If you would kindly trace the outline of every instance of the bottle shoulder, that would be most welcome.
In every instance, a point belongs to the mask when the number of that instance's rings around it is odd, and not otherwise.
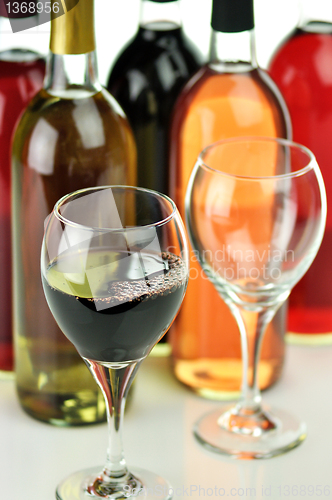
[[[332,53],[332,23],[323,23],[328,25],[330,29],[315,29],[297,28],[290,32],[279,44],[272,55],[269,64],[269,69],[276,65],[286,65],[290,63],[300,67],[323,50]],[[315,26],[320,23],[316,23]]]
[[[42,81],[44,77],[46,64],[44,58],[39,55],[35,58],[24,60],[7,58],[6,56],[2,57],[5,53],[0,53],[0,82],[5,79],[9,79],[22,78],[28,81]]]
[[[271,59],[268,68],[271,75],[283,92],[292,93],[292,100],[296,99],[297,103],[301,100],[308,103],[318,99],[322,102],[320,93],[325,93],[324,99],[331,100],[332,80],[331,74],[332,48],[332,32],[322,32],[304,31],[298,29],[291,34],[276,50]],[[317,89],[318,95],[313,95],[313,89]]]
[[[14,48],[6,50],[0,51],[0,61],[11,63],[19,63],[23,65],[28,67],[35,64],[39,61],[45,61],[45,58],[39,53],[33,50],[18,48]]]
[[[29,156],[37,161],[38,149],[42,158],[47,152],[50,156],[58,150],[62,150],[62,158],[67,153],[68,161],[79,154],[86,154],[86,159],[82,156],[80,161],[88,163],[90,158],[99,152],[101,156],[98,163],[105,160],[104,155],[111,151],[113,155],[118,150],[124,152],[127,147],[132,149],[134,143],[131,129],[125,116],[121,109],[110,94],[103,90],[91,96],[65,99],[49,94],[45,89],[41,89],[31,101],[22,115],[18,124],[13,143],[13,156]]]
[[[172,126],[173,124],[174,137],[186,128],[197,127],[203,131],[209,120],[210,130],[215,129],[207,143],[213,142],[219,138],[229,136],[227,131],[232,130],[232,134],[239,135],[242,129],[243,135],[275,135],[291,138],[291,124],[288,109],[278,88],[266,71],[260,68],[253,68],[249,71],[228,73],[218,72],[206,64],[188,83],[178,98],[173,115]]]
[[[143,49],[147,49],[154,52],[155,55],[165,52],[170,52],[175,49],[190,53],[195,57],[200,58],[198,49],[189,38],[181,27],[177,27],[169,29],[164,29],[140,27],[135,35],[127,43],[120,52],[116,60],[118,60],[123,57],[131,58],[134,54],[136,59],[143,60],[147,57]]]
[[[14,135],[12,150],[12,167],[13,191],[16,196],[22,196],[22,185],[26,196],[40,204],[49,212],[57,200],[67,193],[86,187],[101,185],[123,184],[136,185],[136,147],[132,131],[126,118],[113,105],[113,100],[108,94],[101,91],[89,97],[64,99],[50,94],[43,88],[33,99],[21,117]]]
[[[128,44],[117,58],[109,74],[107,88],[111,90],[119,85],[119,82],[129,82],[134,78],[148,78],[148,83],[151,88],[162,85],[166,75],[173,74],[172,80],[181,79],[186,79],[198,69],[201,64],[201,58],[198,51],[190,42],[184,34],[181,32],[174,33],[179,30],[162,31],[157,34],[152,30],[139,30],[137,34],[132,41]]]
[[[83,114],[86,114],[91,123],[100,115],[106,120],[109,118],[118,118],[127,121],[122,109],[113,96],[111,96],[107,90],[102,88],[99,92],[91,92],[80,86],[74,86],[66,92],[67,98],[50,93],[43,88],[32,98],[23,115],[22,119],[31,120],[31,124],[37,119],[43,118],[47,120],[58,116],[63,118],[63,122],[60,124],[63,129],[70,125],[65,121],[65,117],[74,116],[77,110],[81,109]]]
[[[265,95],[278,94],[277,89],[272,79],[266,71],[260,68],[255,68],[251,67],[248,71],[240,72],[236,71],[232,72],[222,72],[212,69],[210,65],[206,64],[190,79],[180,95],[181,100],[198,101],[210,100],[213,99],[218,100],[227,97],[245,96],[263,100]]]

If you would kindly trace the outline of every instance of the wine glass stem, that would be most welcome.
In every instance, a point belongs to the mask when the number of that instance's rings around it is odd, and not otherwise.
[[[258,311],[253,311],[245,309],[237,305],[233,305],[232,310],[240,330],[243,366],[242,385],[242,400],[239,404],[240,409],[245,413],[255,413],[261,411],[261,396],[258,377],[259,362],[262,342],[265,331],[268,324],[272,320],[277,308],[263,308]]]
[[[106,463],[102,474],[104,482],[120,483],[124,482],[128,474],[128,471],[123,451],[122,436],[122,428],[126,397],[131,384],[138,368],[140,364],[141,360],[125,363],[107,363],[103,364],[93,361],[85,359],[86,362],[96,381],[101,389],[105,399],[106,405],[108,426],[109,442]]]

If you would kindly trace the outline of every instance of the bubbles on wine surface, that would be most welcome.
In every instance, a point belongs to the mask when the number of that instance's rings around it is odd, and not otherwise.
[[[171,253],[165,252],[158,254],[143,252],[107,252],[103,250],[90,252],[81,275],[77,273],[61,272],[64,266],[61,258],[51,263],[43,277],[43,283],[48,304],[60,328],[84,358],[101,362],[117,362],[140,359],[146,356],[150,350],[169,328],[182,302],[188,277],[187,267],[182,259]],[[74,257],[71,253],[69,260],[74,262]],[[76,254],[76,264],[80,260]]]
[[[108,288],[108,297],[99,299],[97,301],[103,301],[111,306],[126,302],[131,302],[134,300],[144,301],[149,299],[153,300],[160,296],[165,296],[174,291],[182,284],[186,278],[186,274],[184,265],[180,258],[171,253],[162,253],[161,256],[165,266],[164,271],[160,271],[151,275],[146,275],[144,279],[119,281],[110,282]]]

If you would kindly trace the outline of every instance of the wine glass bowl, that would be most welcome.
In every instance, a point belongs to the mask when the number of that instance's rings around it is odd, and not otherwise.
[[[292,288],[309,268],[318,250],[323,236],[326,216],[326,196],[321,174],[313,154],[305,147],[283,139],[259,138],[233,138],[216,143],[206,148],[199,156],[189,182],[186,199],[186,212],[189,235],[197,257],[203,269],[233,314],[238,324],[241,335],[243,363],[243,398],[236,406],[200,420],[194,431],[198,440],[205,446],[220,452],[248,458],[261,458],[281,453],[299,444],[306,437],[305,425],[277,411],[275,415],[263,409],[257,383],[257,364],[264,330],[282,303],[287,299]]]
[[[43,241],[41,260],[41,270],[43,287],[50,310],[62,331],[74,345],[85,362],[102,391],[106,400],[109,429],[109,448],[105,467],[75,474],[64,481],[57,489],[57,499],[68,500],[91,498],[128,498],[136,492],[145,489],[150,492],[148,498],[158,497],[157,485],[163,487],[166,499],[170,490],[168,482],[150,472],[133,469],[129,472],[123,455],[121,439],[122,419],[128,389],[141,362],[169,328],[182,302],[188,279],[188,249],[182,221],[172,200],[161,194],[146,189],[118,186],[107,186],[80,190],[64,197],[58,201],[48,221]]]

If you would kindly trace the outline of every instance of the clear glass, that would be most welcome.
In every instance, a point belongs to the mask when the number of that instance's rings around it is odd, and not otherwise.
[[[64,480],[57,488],[58,500],[74,500],[90,498],[121,499],[139,495],[150,499],[171,498],[170,487],[167,481],[152,473],[136,468],[128,471],[123,452],[121,436],[124,407],[130,385],[141,362],[170,327],[183,299],[188,279],[188,249],[183,223],[173,202],[167,197],[156,192],[134,187],[107,186],[80,190],[66,196],[58,201],[48,221],[43,241],[41,259],[41,270],[44,292],[52,314],[63,332],[74,345],[85,362],[104,395],[108,412],[109,442],[106,466],[77,473]]]
[[[242,398],[235,406],[224,408],[202,417],[195,426],[194,433],[199,442],[211,450],[240,458],[266,458],[286,452],[301,443],[306,435],[306,425],[283,411],[269,409],[262,406],[257,377],[257,371],[262,339],[267,325],[283,302],[287,299],[292,288],[306,272],[318,251],[324,232],[326,216],[326,196],[322,176],[313,154],[305,147],[283,139],[250,137],[224,140],[207,147],[199,156],[189,182],[186,198],[186,214],[190,240],[204,271],[230,309],[237,322],[241,336],[243,368]],[[254,331],[253,339],[247,334]]]

